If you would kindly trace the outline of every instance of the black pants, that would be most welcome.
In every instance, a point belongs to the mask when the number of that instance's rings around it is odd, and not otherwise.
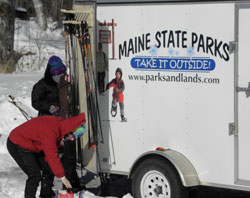
[[[105,71],[103,72],[98,72],[98,89],[100,93],[104,92],[104,87],[105,83],[104,79],[105,81]]]
[[[61,162],[62,162],[65,173],[66,178],[69,180],[73,188],[78,188],[80,187],[80,183],[78,175],[76,171],[76,143],[75,141],[67,140],[69,141],[64,141],[63,151],[62,152],[63,154],[61,158]]]
[[[40,197],[53,197],[54,195],[53,190],[52,192],[53,180],[54,176],[49,167],[47,162],[45,162],[43,153],[34,153],[29,151],[22,148],[10,141],[8,137],[7,144],[7,148],[10,154],[17,163],[22,170],[27,174],[28,178],[26,181],[25,192],[25,198],[35,198],[36,192],[39,185],[40,180],[41,182],[41,188]]]

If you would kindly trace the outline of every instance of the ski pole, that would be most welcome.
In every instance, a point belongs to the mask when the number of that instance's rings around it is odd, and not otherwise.
[[[94,106],[92,97],[91,96],[92,91],[91,87],[89,74],[88,69],[88,64],[89,64],[87,60],[87,52],[86,48],[85,37],[86,32],[85,25],[84,27],[82,22],[81,24],[81,28],[79,25],[77,29],[78,31],[78,39],[82,57],[84,73],[85,77],[85,83],[87,102],[88,118],[91,118],[89,119],[88,120],[88,124],[90,119],[91,119],[90,125],[89,125],[92,129],[94,134],[96,134],[96,130],[95,125],[96,127],[95,118],[93,114],[94,110]],[[92,143],[90,143],[91,141],[91,137],[90,130],[88,130],[89,137],[88,135],[89,143],[89,148],[96,148],[96,145]]]
[[[95,84],[95,79],[93,73],[93,66],[91,58],[91,52],[89,51],[90,47],[89,46],[90,41],[88,30],[87,22],[83,23],[83,21],[81,21],[82,39],[84,53],[86,61],[86,65],[85,69],[88,76],[88,85],[92,88],[90,92],[89,91],[90,105],[92,119],[95,123],[94,125],[95,130],[94,131],[94,136],[95,146],[93,143],[92,145],[96,147],[97,147],[97,130],[99,130],[95,128],[96,125],[97,127],[97,119],[96,121],[98,115],[94,115],[94,114],[98,114],[98,109],[95,109],[98,107],[98,103],[96,99],[93,95],[93,89],[94,91],[96,87]],[[92,85],[91,83],[92,81]]]
[[[99,171],[101,171],[101,161],[100,157],[99,152],[97,137],[97,131],[98,129],[94,126],[97,126],[97,120],[96,113],[100,116],[99,112],[99,108],[97,99],[98,98],[93,96],[93,91],[94,89],[96,94],[96,82],[94,76],[93,67],[93,63],[91,59],[92,57],[89,38],[88,29],[86,21],[85,22],[81,21],[81,36],[79,40],[80,44],[81,51],[84,65],[85,79],[86,86],[87,102],[88,106],[87,104],[88,109],[91,119],[92,128],[94,137],[94,142],[90,144],[90,136],[89,139],[89,148],[95,148],[96,150],[97,160]],[[101,181],[101,183],[105,183],[105,179],[103,175],[99,174]],[[91,84],[90,80],[92,80],[93,84],[94,87],[91,86]],[[89,71],[92,69],[92,72]],[[79,34],[80,36],[80,32],[79,30]],[[100,127],[101,129],[101,124]]]
[[[83,173],[82,169],[83,165],[82,152],[81,140],[80,137],[77,143],[80,145],[78,146],[77,146],[79,154],[78,153],[78,158],[80,154],[80,162],[81,170],[80,168],[81,174],[80,184],[81,183],[83,183],[82,179],[83,181]]]
[[[68,55],[70,82],[72,94],[71,95],[71,105],[72,113],[73,115],[77,115],[79,113],[78,104],[79,106],[78,95],[79,95],[78,90],[78,86],[76,78],[77,78],[76,68],[76,64],[74,60],[76,58],[75,54],[73,50],[74,46],[73,41],[73,34],[75,37],[76,29],[76,24],[73,24],[73,21],[70,20],[74,20],[74,13],[62,9],[61,11],[65,14],[66,20],[67,21],[63,21],[64,27],[64,31],[67,32],[68,36],[67,38],[68,44],[67,46],[68,50]],[[70,52],[71,50],[71,54]]]
[[[78,33],[78,38],[79,44],[81,55],[83,66],[84,71],[85,83],[86,92],[87,102],[87,109],[88,125],[88,142],[90,142],[91,141],[90,136],[91,136],[90,129],[90,113],[89,102],[88,91],[89,93],[88,81],[86,71],[86,64],[85,59],[86,59],[84,55],[82,45],[83,45],[82,42],[82,38],[79,25],[78,25],[76,29],[77,29]]]
[[[100,128],[101,139],[102,137],[101,143],[105,142],[104,141],[102,128],[101,123],[100,110],[99,106],[98,101],[96,90],[95,91],[95,96],[97,112],[98,119]],[[92,51],[90,43],[90,39],[88,39],[87,43],[89,52],[90,60],[92,66],[93,68],[93,63],[92,59],[93,61]],[[94,71],[92,70],[93,79],[95,88],[97,87],[97,84],[96,79],[94,75]]]
[[[27,120],[32,119],[32,117],[26,112],[16,103],[15,98],[14,96],[10,95],[9,94],[9,98],[12,100],[10,101],[9,102],[15,105],[20,111]]]

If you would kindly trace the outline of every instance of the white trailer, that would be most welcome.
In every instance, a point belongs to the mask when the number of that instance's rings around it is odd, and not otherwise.
[[[250,147],[250,100],[249,96],[250,88],[250,1],[174,1],[161,0],[157,1],[139,0],[99,0],[95,1],[75,1],[73,9],[88,13],[92,39],[93,46],[97,46],[98,41],[103,43],[103,51],[107,54],[109,68],[105,78],[105,85],[113,79],[117,68],[121,68],[123,73],[122,78],[125,84],[124,97],[125,114],[128,122],[121,122],[119,106],[116,117],[111,116],[112,88],[101,95],[98,95],[104,141],[98,145],[98,156],[88,149],[84,149],[85,165],[93,167],[100,162],[97,172],[127,175],[132,179],[132,191],[134,197],[157,197],[178,198],[185,195],[181,192],[182,186],[189,187],[202,185],[250,191],[250,159],[249,155]],[[84,94],[80,94],[80,103],[84,103]],[[86,111],[84,104],[80,105],[81,111]],[[84,76],[79,72],[79,82]],[[81,62],[77,64],[81,68]]]

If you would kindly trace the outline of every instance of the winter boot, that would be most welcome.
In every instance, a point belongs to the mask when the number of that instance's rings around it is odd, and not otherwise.
[[[117,113],[117,105],[116,107],[112,106],[111,111],[112,118],[113,117],[115,117]]]
[[[55,195],[54,191],[52,189],[53,183],[51,182],[54,182],[48,179],[44,178],[41,181],[41,187],[40,196],[38,197],[45,198],[53,198]]]
[[[123,122],[127,122],[127,118],[123,115],[121,115],[121,121]]]

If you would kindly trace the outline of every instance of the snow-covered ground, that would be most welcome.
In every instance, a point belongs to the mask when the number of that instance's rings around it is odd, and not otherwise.
[[[27,22],[18,20],[17,19],[15,33],[15,48],[18,52],[24,54],[17,64],[17,71],[11,74],[0,74],[0,151],[0,198],[24,198],[24,191],[26,176],[17,165],[8,153],[6,146],[6,141],[8,136],[12,129],[26,121],[25,117],[21,113],[14,105],[9,102],[9,95],[14,96],[17,102],[29,115],[33,117],[37,115],[37,111],[34,110],[31,105],[31,91],[33,86],[43,75],[48,59],[52,55],[60,56],[64,61],[64,39],[61,33],[63,29],[56,29],[56,23],[52,23],[49,19],[48,29],[44,32],[40,32],[39,29],[34,21]],[[84,197],[99,197],[87,191],[84,193]],[[125,198],[132,198],[130,194],[122,196]],[[39,66],[39,47],[40,49],[40,69]]]
[[[9,134],[11,130],[17,126],[25,121],[24,117],[18,109],[12,104],[8,100],[8,94],[15,96],[17,101],[21,102],[21,104],[29,114],[34,116],[38,113],[31,108],[30,99],[31,101],[30,93],[32,86],[41,76],[41,74],[33,72],[34,73],[25,73],[5,74],[0,74],[0,112],[1,110],[0,119],[0,135],[1,133],[0,142],[0,197],[13,198],[19,198],[23,197],[24,193],[24,188],[26,177],[24,174],[7,152],[6,145],[6,141]]]

